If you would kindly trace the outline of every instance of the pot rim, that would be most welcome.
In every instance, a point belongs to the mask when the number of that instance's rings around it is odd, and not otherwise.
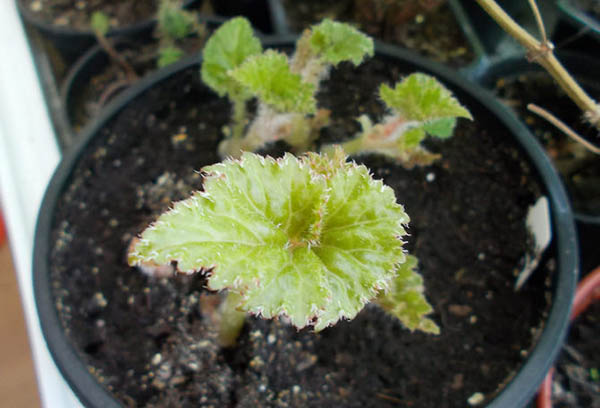
[[[557,0],[557,6],[561,13],[566,16],[568,21],[573,25],[580,27],[588,27],[595,38],[600,39],[600,20],[592,17],[588,15],[574,5],[573,0]]]
[[[93,31],[89,30],[76,29],[62,26],[58,26],[43,20],[33,12],[26,7],[22,0],[16,0],[18,10],[25,20],[43,32],[48,32],[56,35],[65,36],[95,38]],[[108,30],[107,37],[118,36],[126,36],[141,32],[149,29],[157,22],[153,15],[151,17],[142,19],[133,23]],[[184,0],[183,7],[188,8],[199,0]]]
[[[569,315],[579,267],[576,232],[570,205],[562,183],[542,148],[524,125],[519,122],[514,114],[496,100],[491,93],[464,78],[452,69],[426,59],[410,51],[376,41],[376,55],[404,60],[436,76],[445,83],[468,94],[494,115],[511,131],[523,150],[527,153],[543,184],[550,202],[553,229],[557,247],[558,273],[555,280],[553,301],[547,321],[541,336],[524,365],[503,390],[489,403],[488,408],[512,408],[524,406],[532,397],[560,350],[568,325]],[[147,90],[151,86],[168,78],[186,68],[201,64],[201,56],[193,56],[149,75],[115,98],[101,114],[99,118],[84,129],[80,138],[64,155],[47,188],[37,221],[34,245],[33,274],[35,299],[43,334],[56,364],[67,382],[81,401],[88,407],[116,407],[121,406],[112,395],[102,387],[90,373],[65,335],[55,307],[49,279],[48,258],[50,251],[50,232],[57,201],[70,177],[71,171],[88,144],[103,125],[122,109],[130,101]],[[292,35],[264,40],[264,47],[291,46],[297,37]]]

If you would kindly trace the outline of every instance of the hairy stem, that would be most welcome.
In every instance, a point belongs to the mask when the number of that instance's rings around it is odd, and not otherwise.
[[[347,155],[354,155],[359,153],[363,151],[364,145],[364,135],[361,134],[360,136],[343,143],[341,145],[342,148]],[[327,146],[322,149],[325,153],[330,151],[333,152],[333,145]]]
[[[538,63],[556,80],[558,84],[586,115],[591,124],[600,129],[600,107],[579,85],[558,60],[553,53],[551,44],[547,42],[541,42],[534,37],[525,30],[517,23],[497,4],[495,0],[476,0],[483,9],[510,35],[518,41],[521,45],[527,49],[531,60]]]
[[[220,347],[231,347],[235,345],[244,324],[246,314],[236,309],[242,300],[241,295],[233,292],[228,292],[225,300],[221,305],[221,311],[219,333],[218,340]]]
[[[246,106],[246,101],[243,99],[237,98],[233,100],[233,118],[232,137],[235,141],[243,138],[244,128],[246,124],[247,113]]]

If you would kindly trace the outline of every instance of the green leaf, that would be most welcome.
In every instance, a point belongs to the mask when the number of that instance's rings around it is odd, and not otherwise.
[[[251,57],[239,67],[231,72],[231,76],[254,94],[258,96],[261,101],[271,106],[276,110],[282,112],[312,113],[316,112],[316,102],[314,98],[314,85],[303,82],[300,75],[291,73],[286,55],[268,49],[264,54]]]
[[[472,119],[471,115],[452,95],[452,93],[433,77],[422,73],[414,73],[405,78],[400,82],[393,89],[384,84],[380,88],[380,96],[387,106],[395,111],[406,120],[414,120],[424,122],[444,118],[462,117]]]
[[[453,133],[456,123],[456,118],[452,117],[448,117],[450,118],[445,118],[428,121],[423,124],[423,129],[429,134],[437,137],[443,139],[451,137]]]
[[[254,35],[251,25],[245,18],[239,17],[229,20],[218,28],[208,40],[203,51],[203,61],[201,70],[202,80],[210,87],[221,96],[227,95],[232,98],[246,99],[251,95],[241,87],[228,73],[242,64],[250,56],[259,54],[263,51],[259,39]]]
[[[416,329],[429,333],[440,334],[440,329],[432,320],[424,317],[433,311],[432,308],[425,298],[424,294],[423,279],[416,271],[418,261],[416,257],[409,255],[405,263],[400,266],[396,277],[389,292],[382,294],[377,298],[376,302],[387,312],[396,317],[408,328],[412,331]]]
[[[372,56],[374,53],[374,47],[372,39],[348,24],[333,21],[329,19],[325,19],[319,24],[311,27],[312,35],[310,39],[310,44],[314,53],[321,58],[334,66],[343,61],[352,61],[355,65],[359,65],[363,60],[365,56]]]
[[[204,192],[195,193],[192,198],[178,203],[143,233],[127,259],[131,265],[176,263],[180,271],[189,273],[210,268],[208,285],[211,290],[227,289],[242,296],[239,309],[268,318],[286,314],[297,328],[312,325],[319,331],[343,318],[352,319],[368,301],[376,297],[379,291],[387,288],[395,277],[397,266],[405,260],[401,240],[408,217],[396,202],[393,190],[372,178],[366,167],[345,162],[345,157],[338,152],[329,160],[313,153],[298,159],[289,154],[278,160],[245,153],[239,161],[231,160],[205,168]]]
[[[422,127],[416,127],[407,130],[399,140],[400,144],[399,149],[408,149],[417,147],[425,137],[426,134]]]
[[[184,51],[177,47],[171,46],[167,47],[159,48],[159,57],[157,63],[158,67],[161,68],[176,62],[180,60],[184,56]]]
[[[165,37],[172,40],[180,40],[191,34],[194,30],[194,26],[196,22],[196,18],[194,14],[181,9],[181,6],[178,1],[168,0],[161,0],[157,16],[158,28],[162,40]]]
[[[103,36],[107,34],[109,30],[110,26],[110,20],[107,14],[100,11],[97,11],[92,14],[90,23],[92,30],[99,34]]]

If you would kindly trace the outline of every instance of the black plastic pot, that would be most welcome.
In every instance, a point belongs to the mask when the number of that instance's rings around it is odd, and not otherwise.
[[[78,95],[80,94],[85,84],[89,83],[92,78],[102,72],[110,62],[110,58],[102,47],[97,44],[91,48],[75,61],[69,70],[60,90],[61,102],[64,111],[65,121],[70,128],[68,130],[69,136],[68,140],[72,141],[75,136],[79,134],[79,130],[74,128],[76,114],[76,110],[80,108]],[[137,48],[150,43],[156,41],[151,32],[146,33],[148,34],[135,41],[125,38],[115,38],[113,41],[117,50]],[[227,19],[220,17],[207,17],[199,16],[199,22],[205,24],[209,31],[213,31]]]
[[[467,15],[461,1],[457,0],[448,0],[448,3],[466,39],[474,54],[474,61],[462,70],[466,72],[477,71],[481,70],[486,63],[485,49],[471,21]],[[268,0],[274,33],[280,35],[299,34],[291,25],[282,0]]]
[[[490,93],[469,82],[452,70],[394,46],[377,43],[376,47],[378,56],[397,59],[411,69],[427,72],[438,77],[457,94],[458,98],[467,105],[479,104],[482,109],[497,117],[501,123],[516,139],[524,152],[531,158],[532,166],[537,172],[550,203],[558,272],[553,283],[553,303],[541,337],[532,351],[528,360],[504,390],[489,404],[488,408],[516,408],[525,406],[531,398],[560,349],[567,330],[571,302],[577,278],[578,266],[577,245],[573,220],[568,200],[559,178],[541,147],[510,111],[497,102]],[[43,333],[58,368],[74,392],[87,407],[118,407],[118,403],[91,375],[64,333],[53,299],[50,274],[51,231],[59,197],[68,189],[72,171],[84,154],[88,146],[99,136],[104,125],[115,116],[131,101],[141,96],[151,87],[187,68],[199,66],[200,60],[193,58],[182,61],[143,79],[137,84],[122,94],[108,106],[99,119],[85,130],[81,139],[64,156],[49,185],[43,201],[36,228],[34,255],[34,291]],[[295,38],[282,38],[278,41],[267,44],[274,47],[289,47]]]
[[[591,16],[583,11],[576,5],[574,0],[558,0],[557,5],[563,16],[567,21],[581,32],[587,32],[597,40],[600,40],[600,21],[592,16]]]
[[[26,7],[21,0],[15,0],[20,14],[26,22],[41,32],[46,39],[50,41],[63,56],[68,60],[72,60],[84,52],[96,42],[96,38],[91,30],[83,31],[65,27],[56,26],[42,20],[33,12]],[[137,23],[110,30],[107,34],[108,37],[122,37],[135,38],[147,36],[151,33],[155,24],[155,19],[151,18]],[[189,8],[200,5],[203,0],[184,0],[184,7]]]
[[[225,17],[242,16],[248,18],[252,25],[261,31],[268,34],[273,33],[272,18],[269,5],[268,0],[210,0],[212,6],[217,14]]]
[[[544,70],[537,64],[531,63],[521,55],[515,55],[498,59],[483,72],[480,75],[477,80],[481,85],[489,89],[494,89],[496,82],[502,78],[515,78],[524,74],[536,72],[541,72]],[[574,76],[580,80],[584,88],[600,93],[600,61],[587,55],[571,53],[558,53],[557,57]],[[591,214],[575,211],[575,218],[582,222],[600,226],[600,214]],[[580,118],[573,118],[574,121]]]

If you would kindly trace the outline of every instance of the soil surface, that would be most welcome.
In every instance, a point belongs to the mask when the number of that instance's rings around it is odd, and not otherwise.
[[[313,24],[327,18],[354,23],[363,31],[381,40],[412,49],[435,60],[457,67],[464,66],[473,61],[474,55],[450,7],[441,0],[429,0],[418,4],[413,0],[406,0],[401,4],[392,6],[385,0],[310,0],[304,1],[282,0],[288,17],[288,23],[295,32],[299,32]]]
[[[460,121],[455,137],[444,142],[430,143],[430,149],[443,153],[443,158],[433,166],[409,171],[377,156],[359,158],[392,187],[411,218],[407,248],[420,259],[420,271],[425,278],[426,294],[435,309],[433,318],[441,328],[441,336],[411,333],[375,306],[368,306],[351,322],[342,322],[317,334],[305,330],[297,331],[283,321],[248,318],[236,349],[222,350],[216,344],[215,311],[221,296],[207,292],[203,276],[180,276],[169,279],[152,279],[126,265],[125,254],[131,239],[175,200],[181,199],[202,185],[197,169],[220,160],[214,152],[230,113],[228,102],[217,98],[201,84],[196,66],[148,91],[113,118],[76,166],[69,185],[59,201],[54,222],[51,276],[56,305],[67,333],[91,372],[126,406],[169,407],[466,407],[468,399],[481,393],[485,404],[517,372],[539,334],[549,306],[554,260],[550,255],[520,293],[513,290],[515,275],[528,248],[528,236],[523,221],[528,207],[542,194],[535,174],[502,126],[466,96],[458,95],[472,112],[476,122]],[[393,82],[409,70],[376,58],[356,69],[343,63],[324,84],[319,98],[321,106],[333,109],[333,123],[322,136],[324,142],[344,139],[358,128],[353,118],[364,112],[378,119],[385,111],[374,91],[381,81]]]
[[[551,111],[570,126],[579,134],[595,145],[600,147],[600,132],[583,122],[581,112],[562,90],[558,88],[548,74],[541,72],[530,72],[501,79],[496,84],[496,93],[506,103],[513,108],[545,147],[561,175],[569,193],[575,211],[589,215],[600,216],[600,157],[588,151],[579,144],[573,141],[544,119],[527,110],[527,104],[533,103]],[[589,92],[592,98],[596,99],[600,98],[600,78],[578,77],[580,85]]]
[[[553,389],[553,402],[555,408],[577,408],[581,407],[600,408],[600,354],[598,350],[598,339],[600,339],[600,302],[588,307],[588,310],[576,319],[571,326],[567,342],[556,364]]]
[[[594,17],[600,20],[600,3],[596,0],[576,0],[574,3],[584,11]]]
[[[122,27],[153,18],[158,6],[158,0],[132,0],[128,1],[120,0],[18,0],[35,16],[39,16],[39,19],[55,26],[81,31],[90,31],[90,16],[98,10],[110,17],[111,28]]]

